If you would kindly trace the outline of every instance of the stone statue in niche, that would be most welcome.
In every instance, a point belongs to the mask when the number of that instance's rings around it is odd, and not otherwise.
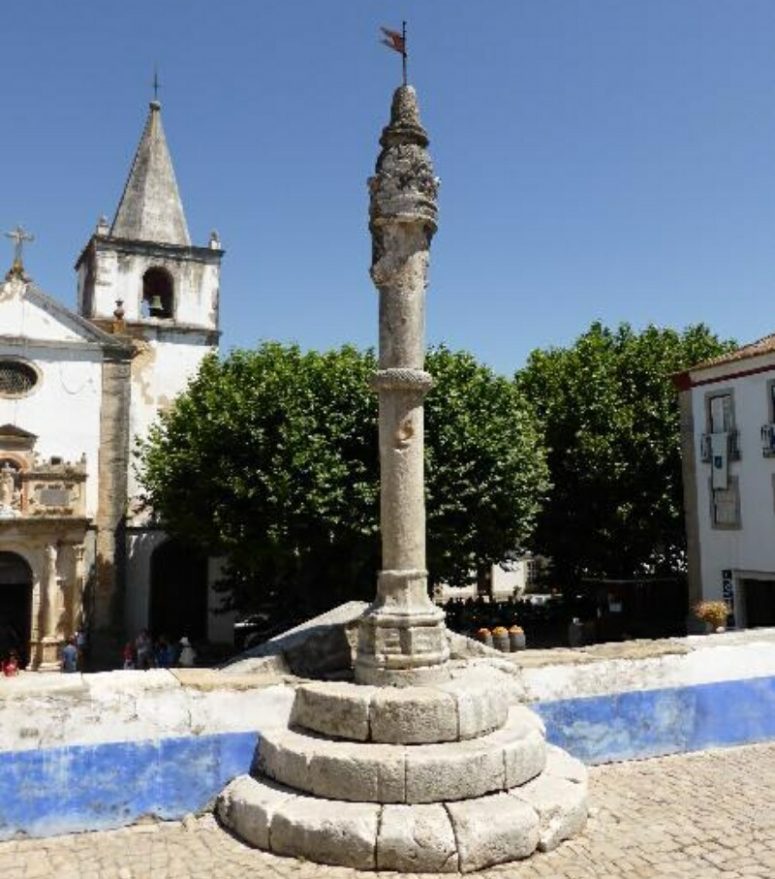
[[[14,469],[6,462],[0,473],[0,518],[12,518],[19,516],[20,494],[16,487],[16,478]]]

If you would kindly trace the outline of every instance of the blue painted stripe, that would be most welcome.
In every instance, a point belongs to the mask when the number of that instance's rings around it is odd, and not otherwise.
[[[35,837],[124,826],[147,814],[170,820],[204,809],[233,777],[249,771],[257,749],[259,733],[244,732],[0,753],[0,840],[21,833]],[[775,676],[762,678],[544,702],[531,705],[546,721],[548,739],[590,764],[647,757],[775,739]]]
[[[19,833],[38,837],[78,831],[106,829],[124,826],[147,814],[172,820],[205,808],[231,779],[249,770],[258,742],[257,732],[246,732],[56,748],[43,750],[10,752],[0,755],[0,839],[8,839]]]
[[[532,706],[546,722],[548,740],[562,747],[588,764],[643,758],[775,739],[775,676],[682,687],[619,693],[601,696],[542,702]]]

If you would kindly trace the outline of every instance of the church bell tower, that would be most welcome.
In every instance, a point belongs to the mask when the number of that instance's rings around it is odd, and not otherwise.
[[[112,225],[103,217],[75,265],[78,276],[78,309],[80,314],[105,329],[112,328],[117,310],[130,336],[161,340],[173,333],[178,340],[188,332],[214,346],[218,334],[219,279],[222,250],[216,233],[212,233],[207,247],[192,245],[162,122],[160,103],[156,99],[150,103],[147,120]]]

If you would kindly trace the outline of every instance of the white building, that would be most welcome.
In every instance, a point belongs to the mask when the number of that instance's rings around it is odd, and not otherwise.
[[[15,639],[34,667],[54,664],[58,644],[80,626],[87,627],[97,653],[117,660],[120,641],[148,625],[158,634],[223,640],[229,637],[230,621],[210,613],[219,600],[210,590],[207,560],[167,539],[137,502],[141,491],[131,468],[134,442],[189,381],[204,356],[218,345],[219,270],[223,253],[215,232],[206,247],[192,246],[161,121],[160,104],[154,100],[112,225],[103,219],[77,259],[77,315],[38,289],[25,273],[18,240],[15,261],[0,288],[0,643],[0,651]]]
[[[680,397],[685,508],[687,534],[690,605],[699,600],[726,599],[737,626],[775,626],[775,334],[728,354],[705,362],[674,377]]]
[[[527,554],[521,558],[505,560],[490,567],[487,595],[493,600],[502,601],[523,597],[535,584],[542,558]],[[434,600],[441,604],[451,600],[475,599],[480,593],[474,573],[472,573],[470,583],[465,586],[455,587],[443,582],[437,584],[434,593]]]

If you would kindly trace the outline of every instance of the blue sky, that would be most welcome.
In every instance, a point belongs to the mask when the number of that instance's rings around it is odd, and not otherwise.
[[[410,80],[417,86],[437,172],[442,180],[439,230],[433,245],[428,318],[428,340],[467,349],[505,374],[521,366],[531,348],[568,344],[594,320],[675,326],[704,321],[720,334],[748,341],[775,330],[775,315],[766,307],[775,289],[775,4],[770,0],[467,0],[242,0],[28,1],[4,5],[0,79],[3,97],[0,145],[0,225],[26,224],[38,237],[27,253],[27,269],[47,292],[74,304],[74,261],[102,212],[112,217],[145,119],[154,64],[159,63],[164,121],[193,238],[202,245],[216,227],[227,250],[222,279],[223,348],[272,338],[324,349],[347,341],[370,346],[376,341],[376,294],[368,278],[367,186],[401,59],[378,44],[378,26],[410,21]]]

